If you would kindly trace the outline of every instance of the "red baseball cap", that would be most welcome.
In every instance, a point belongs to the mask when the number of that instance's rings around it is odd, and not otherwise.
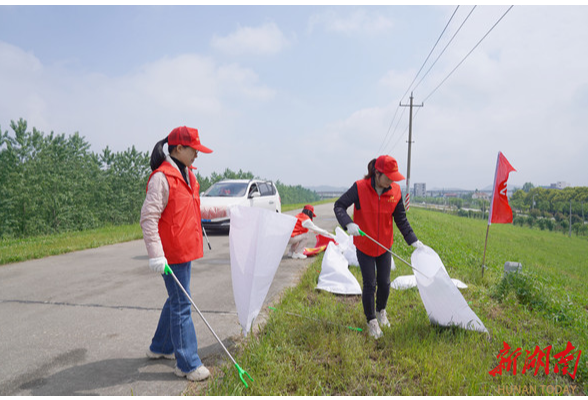
[[[398,164],[396,160],[392,157],[387,155],[383,155],[376,158],[375,169],[378,171],[385,174],[388,178],[394,181],[401,181],[405,179],[403,175],[398,172]]]
[[[212,153],[212,150],[202,145],[200,141],[198,131],[197,129],[184,126],[178,127],[172,130],[168,136],[168,145],[181,145],[190,147],[204,153]]]
[[[314,207],[311,205],[305,205],[303,209],[305,210],[309,210],[312,213],[313,217],[317,217],[316,216],[314,213]]]

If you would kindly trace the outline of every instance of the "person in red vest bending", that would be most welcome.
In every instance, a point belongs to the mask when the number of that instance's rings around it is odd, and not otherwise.
[[[308,233],[311,230],[319,234],[335,239],[335,236],[325,230],[320,228],[314,224],[312,220],[316,216],[314,213],[314,207],[311,205],[305,205],[302,211],[296,215],[297,221],[292,233],[290,241],[289,240],[290,249],[287,256],[296,259],[306,259],[307,257],[303,253],[306,242],[309,236]]]
[[[393,245],[393,223],[394,221],[407,243],[417,248],[423,245],[417,238],[407,219],[402,199],[400,186],[395,182],[405,180],[404,176],[399,173],[397,161],[388,155],[384,155],[372,160],[368,163],[368,174],[362,179],[355,182],[350,189],[335,202],[334,211],[338,221],[354,239],[363,280],[362,301],[370,335],[377,339],[383,335],[380,326],[390,326],[386,313],[386,308],[390,290],[391,254],[366,237],[360,235],[360,230],[388,248]],[[354,204],[354,220],[347,214],[347,208]]]
[[[150,165],[153,172],[148,180],[146,197],[141,212],[141,225],[149,258],[149,268],[159,274],[163,274],[167,263],[186,291],[190,294],[191,262],[204,256],[200,209],[199,184],[192,170],[193,163],[199,152],[209,153],[213,151],[200,143],[198,130],[184,126],[176,128],[165,138],[156,144],[151,155]],[[191,303],[170,275],[162,275],[168,293],[168,297],[162,309],[158,325],[146,356],[152,359],[164,358],[176,360],[175,375],[194,381],[205,380],[210,374],[209,370],[204,366],[198,354],[197,338],[191,314]],[[163,153],[163,146],[167,142],[169,155]]]

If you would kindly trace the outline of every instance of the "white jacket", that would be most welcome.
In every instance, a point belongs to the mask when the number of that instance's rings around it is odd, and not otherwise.
[[[156,172],[151,178],[148,184],[146,197],[141,210],[141,215],[140,224],[143,232],[143,236],[149,258],[165,257],[158,229],[158,224],[162,214],[167,205],[169,197],[169,185],[163,172]],[[177,164],[167,154],[166,161],[179,171]],[[186,173],[188,174],[192,172],[186,166]]]

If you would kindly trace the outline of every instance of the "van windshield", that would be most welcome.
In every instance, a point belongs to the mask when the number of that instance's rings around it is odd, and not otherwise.
[[[248,184],[247,182],[218,182],[213,184],[209,189],[202,194],[203,197],[240,197],[244,196],[247,188]]]

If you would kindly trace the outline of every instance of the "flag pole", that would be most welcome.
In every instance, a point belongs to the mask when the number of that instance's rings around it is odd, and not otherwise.
[[[486,254],[487,244],[489,234],[490,222],[487,227],[484,250],[482,264],[482,278],[483,278],[485,267],[486,269],[485,262],[485,258]]]
[[[498,174],[499,163],[500,157],[501,152],[498,152],[497,160],[496,163],[494,181],[493,186],[492,197],[490,203],[489,214],[488,219],[488,223],[485,241],[484,251],[483,255],[481,275],[483,279],[484,271],[486,268],[485,263],[485,259],[487,247],[487,243],[489,234],[489,229],[491,224],[494,205],[495,200],[496,196],[496,181]]]
[[[507,182],[510,172],[516,171],[500,151],[498,153],[492,195],[489,212],[488,221],[482,266],[482,278],[484,274],[486,251],[490,225],[493,223],[509,223],[513,221],[512,210],[508,204],[507,189]],[[495,211],[497,215],[493,215]]]

